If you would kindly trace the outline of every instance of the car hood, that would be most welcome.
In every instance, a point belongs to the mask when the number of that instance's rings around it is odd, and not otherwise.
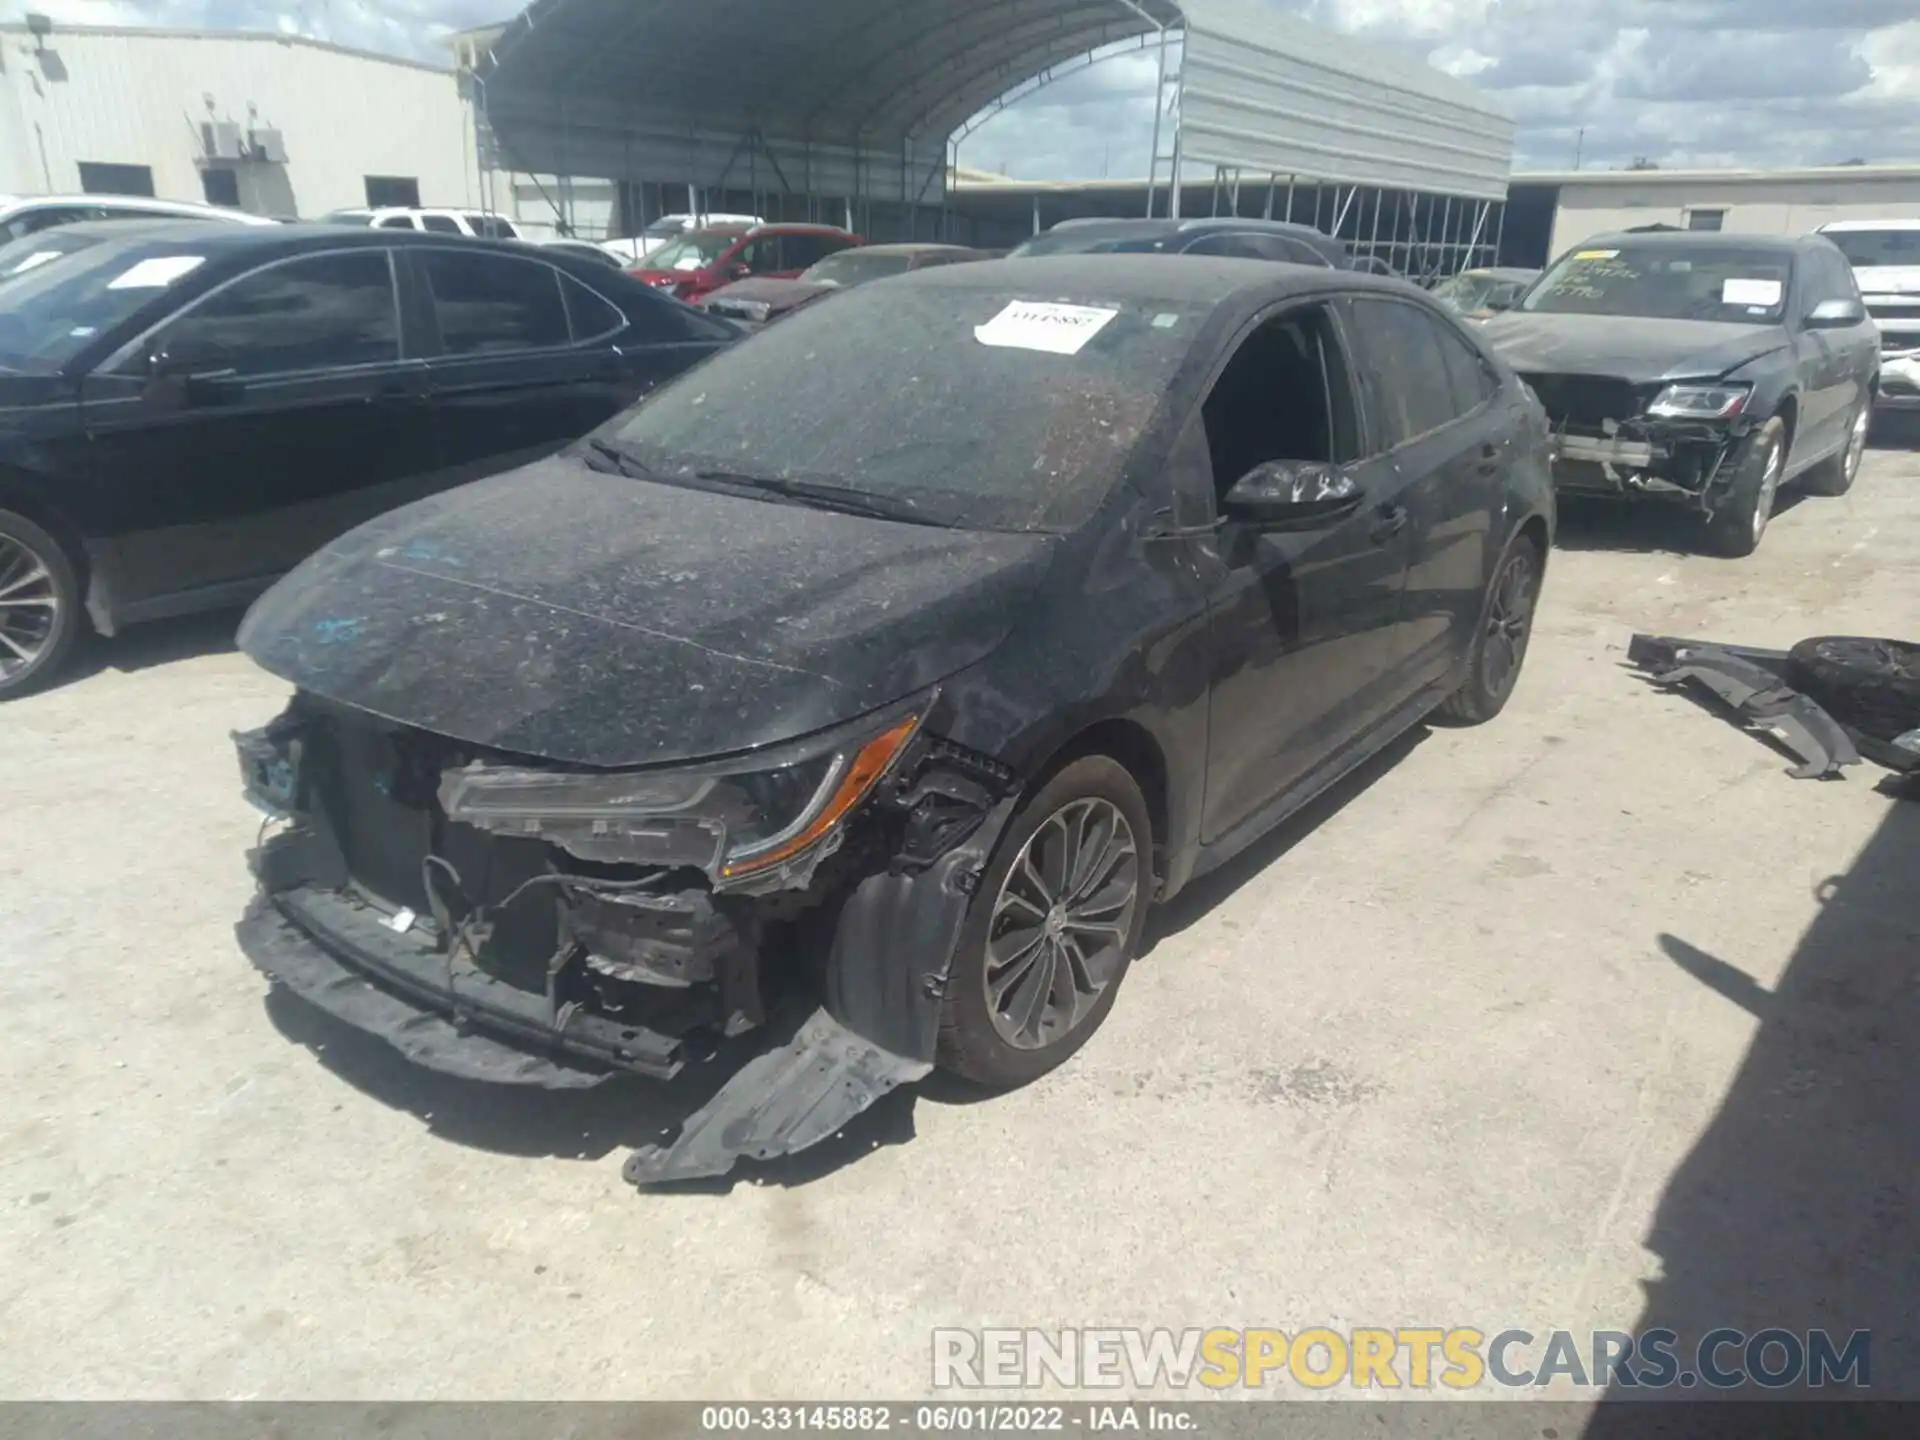
[[[1855,267],[1854,272],[1857,285],[1864,296],[1895,295],[1912,297],[1916,302],[1920,302],[1920,266],[1874,266],[1870,267]]]
[[[1786,333],[1777,326],[1617,316],[1554,314],[1511,311],[1494,315],[1480,327],[1481,333],[1509,365],[1523,374],[1572,374],[1610,377],[1636,383],[1718,377],[1764,355],[1787,347]]]
[[[480,746],[590,766],[621,767],[677,762],[759,748],[849,719],[933,684],[997,648],[1037,587],[1057,542],[1054,537],[938,529],[601,474],[564,455],[408,506],[359,528],[310,558],[257,601],[240,628],[239,645],[266,670],[323,697]]]

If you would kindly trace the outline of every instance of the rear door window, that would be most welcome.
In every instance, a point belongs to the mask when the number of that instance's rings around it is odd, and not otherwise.
[[[451,216],[428,214],[418,217],[421,227],[428,232],[458,234],[464,233],[456,220]]]
[[[564,346],[570,339],[568,308],[561,289],[559,271],[541,262],[477,250],[472,254],[434,248],[421,257],[445,353],[452,355],[488,354]]]
[[[573,342],[577,343],[608,338],[626,325],[626,318],[616,307],[583,284],[568,276],[560,275],[560,281]]]
[[[1359,350],[1358,360],[1368,411],[1383,448],[1391,448],[1448,425],[1463,412],[1455,397],[1453,374],[1461,362],[1456,358],[1450,363],[1442,333],[1420,307],[1398,301],[1355,296],[1352,305]]]
[[[350,253],[313,256],[265,267],[214,292],[160,332],[155,348],[175,362],[203,369],[231,369],[247,377],[393,362],[399,358],[399,321],[391,270],[385,250],[361,250]]]

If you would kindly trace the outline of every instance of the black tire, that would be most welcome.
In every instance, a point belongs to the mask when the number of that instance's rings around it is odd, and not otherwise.
[[[0,702],[24,695],[60,671],[82,630],[77,574],[71,558],[52,535],[24,516],[0,508]]]
[[[1870,398],[1861,400],[1848,420],[1847,443],[1841,451],[1808,471],[1800,483],[1808,494],[1824,497],[1837,497],[1847,494],[1852,487],[1865,452],[1867,437],[1871,422],[1872,407]]]
[[[1730,558],[1743,558],[1757,551],[1771,517],[1788,456],[1784,421],[1776,416],[1747,438],[1733,461],[1736,473],[1705,526],[1706,540],[1714,553]]]
[[[1073,761],[1053,775],[1016,813],[981,879],[961,931],[940,1020],[937,1060],[941,1068],[976,1084],[1002,1089],[1024,1085],[1055,1068],[1076,1052],[1106,1018],[1138,947],[1153,889],[1151,820],[1139,787],[1125,767],[1105,755],[1089,755]],[[1038,917],[1041,908],[1024,900],[1002,907],[1002,894],[1031,840],[1083,802],[1096,814],[1103,804],[1123,817],[1131,833],[1134,896],[1124,916],[1115,909],[1117,955],[1104,950],[1074,966],[1049,938],[1056,933],[1038,923],[1028,926],[1042,952],[1021,972],[1016,957],[994,972],[990,940],[1021,957],[1016,920],[1029,910]],[[1041,987],[1043,973],[1074,987],[1077,1011],[1056,1038],[1044,1041],[1040,1024],[1027,1045],[1014,1044],[1002,1030],[1016,1022],[989,998],[989,979],[1009,984],[1009,1011]],[[1077,983],[1097,961],[1105,980],[1096,993],[1081,997]],[[1042,836],[1040,869],[1047,870],[1049,838]]]
[[[1538,543],[1529,535],[1517,536],[1496,568],[1484,598],[1479,623],[1470,646],[1465,681],[1432,713],[1433,722],[1457,726],[1485,724],[1502,712],[1511,697],[1524,664],[1539,597],[1545,558]]]
[[[1790,651],[1784,673],[1789,684],[1821,705],[1836,721],[1884,742],[1920,727],[1920,644],[1883,639],[1855,637],[1816,637],[1801,642]]]

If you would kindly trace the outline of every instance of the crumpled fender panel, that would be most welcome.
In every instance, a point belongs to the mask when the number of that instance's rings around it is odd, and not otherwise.
[[[886,1093],[932,1072],[941,1004],[970,900],[994,846],[1011,818],[1018,796],[1003,797],[972,836],[917,875],[878,874],[858,884],[840,915],[829,964],[825,1005],[810,1017],[790,1044],[749,1061],[705,1106],[688,1118],[672,1145],[645,1147],[629,1157],[622,1174],[640,1186],[723,1175],[743,1156],[763,1160],[800,1151],[836,1133]]]

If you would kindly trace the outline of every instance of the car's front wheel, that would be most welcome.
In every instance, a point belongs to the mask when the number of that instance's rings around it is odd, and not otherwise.
[[[1017,812],[976,890],[950,972],[940,1027],[938,1057],[941,1067],[981,1085],[1009,1087],[1027,1083],[1059,1065],[1078,1049],[1107,1016],[1139,943],[1152,890],[1150,818],[1140,789],[1125,767],[1105,755],[1078,758],[1060,770]]]
[[[1433,717],[1437,722],[1465,726],[1482,724],[1498,716],[1514,692],[1526,656],[1539,597],[1545,556],[1531,534],[1516,538],[1497,568],[1484,600],[1480,623],[1469,650],[1466,675],[1460,687],[1439,706]]]
[[[1757,551],[1771,518],[1788,455],[1784,422],[1776,416],[1747,438],[1735,462],[1734,476],[1705,527],[1708,542],[1717,554],[1740,559]]]
[[[78,606],[78,585],[73,566],[60,544],[39,525],[11,511],[0,510],[0,701],[23,693],[55,672],[78,637],[81,623]]]

